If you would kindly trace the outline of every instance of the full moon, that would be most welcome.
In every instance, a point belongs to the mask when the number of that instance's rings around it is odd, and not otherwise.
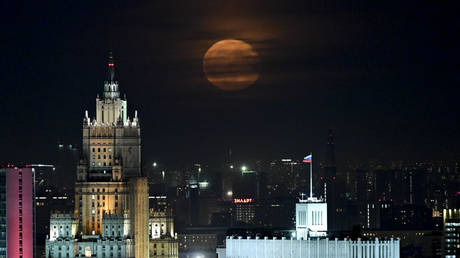
[[[258,79],[259,75],[257,71],[258,55],[252,46],[240,40],[230,39],[222,40],[212,45],[205,54],[203,60],[203,68],[207,78],[212,84],[221,89],[227,91],[233,91],[245,89],[250,86]]]

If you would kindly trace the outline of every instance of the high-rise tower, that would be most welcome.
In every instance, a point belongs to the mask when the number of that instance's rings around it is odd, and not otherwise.
[[[329,130],[328,137],[326,145],[326,156],[325,163],[324,167],[326,168],[326,176],[329,177],[335,177],[336,175],[336,169],[335,148],[335,142],[333,132],[332,130]]]
[[[13,257],[30,258],[34,257],[35,231],[34,225],[35,209],[34,203],[35,195],[34,172],[33,168],[26,168],[9,167],[5,168],[0,168],[0,258]]]
[[[77,181],[75,185],[75,208],[73,214],[54,213],[51,217],[50,226],[50,235],[47,241],[47,257],[101,256],[114,257],[148,257],[148,221],[149,217],[148,202],[148,188],[147,179],[141,176],[141,144],[139,119],[135,110],[133,119],[128,118],[127,100],[120,97],[119,85],[115,78],[115,63],[111,53],[107,63],[108,74],[107,79],[104,83],[104,91],[103,98],[96,97],[96,117],[91,120],[86,110],[82,126],[82,154],[77,169]]]
[[[325,190],[325,196],[327,200],[328,204],[328,219],[329,231],[336,231],[345,230],[344,225],[346,223],[340,223],[340,220],[343,216],[343,207],[340,206],[344,204],[342,203],[340,194],[344,192],[344,182],[340,181],[343,179],[338,177],[337,172],[335,152],[335,141],[333,131],[329,129],[328,136],[326,146],[326,156],[323,168],[323,182]]]

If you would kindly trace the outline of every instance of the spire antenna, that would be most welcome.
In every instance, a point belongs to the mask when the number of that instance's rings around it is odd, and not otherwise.
[[[107,75],[107,79],[104,84],[104,98],[107,99],[115,99],[119,98],[120,95],[118,87],[118,83],[115,79],[115,63],[112,51],[110,51],[108,56],[107,63],[107,68],[108,70]]]
[[[108,61],[108,76],[109,76],[108,80],[110,83],[114,82],[115,76],[115,65],[112,51],[109,52]]]

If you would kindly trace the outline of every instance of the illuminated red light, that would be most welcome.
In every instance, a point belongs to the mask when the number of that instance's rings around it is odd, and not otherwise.
[[[109,63],[108,66],[112,66],[110,67],[114,66],[114,63]]]

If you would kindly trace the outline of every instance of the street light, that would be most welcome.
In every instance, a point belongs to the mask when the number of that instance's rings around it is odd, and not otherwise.
[[[247,169],[247,167],[243,165],[241,168],[242,171],[246,171]]]
[[[153,167],[157,167],[157,163],[155,162],[153,162]]]

